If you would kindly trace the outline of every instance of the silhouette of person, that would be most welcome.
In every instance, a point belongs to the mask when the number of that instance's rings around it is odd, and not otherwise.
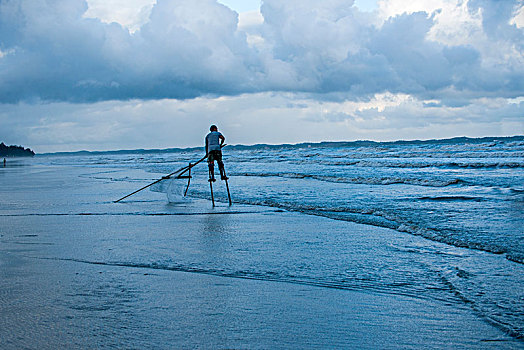
[[[225,141],[225,137],[219,132],[216,125],[211,125],[210,129],[210,133],[206,136],[205,141],[205,146],[206,154],[208,158],[209,176],[209,182],[212,182],[216,181],[214,175],[214,161],[216,161],[218,165],[222,180],[227,180],[222,159],[222,154],[221,149]]]

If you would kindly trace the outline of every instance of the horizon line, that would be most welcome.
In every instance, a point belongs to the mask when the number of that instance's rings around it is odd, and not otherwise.
[[[405,140],[403,139],[391,141],[358,140],[348,141],[326,141],[310,142],[288,143],[277,144],[265,143],[261,143],[249,145],[240,144],[228,145],[228,148],[238,149],[242,149],[262,147],[276,148],[283,147],[299,147],[323,146],[347,144],[348,146],[352,144],[380,144],[425,143],[453,141],[461,140],[490,141],[506,139],[520,139],[524,140],[524,135],[513,135],[511,136],[490,136],[476,137],[460,136],[448,138],[436,139],[419,139]],[[64,155],[87,154],[136,153],[143,153],[147,152],[156,153],[161,152],[166,153],[197,150],[203,148],[203,146],[195,146],[193,147],[152,148],[148,149],[141,148],[133,149],[107,150],[103,151],[97,150],[60,151],[54,152],[36,153],[35,156]]]

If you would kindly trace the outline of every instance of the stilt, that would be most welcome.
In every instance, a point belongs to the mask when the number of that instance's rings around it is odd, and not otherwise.
[[[229,188],[228,183],[228,178],[225,171],[225,168],[222,169],[224,179],[226,186],[228,197],[229,202],[229,206],[233,205],[232,204],[232,202]]]
[[[214,175],[211,167],[208,168],[209,172],[209,180],[211,197],[212,202],[212,206],[215,207],[214,197],[213,188],[212,184],[214,180]]]
[[[225,180],[228,197],[229,203],[229,207],[230,206],[232,205],[232,201],[231,198],[228,184],[227,180]]]
[[[212,206],[215,207],[214,197],[213,190],[212,182],[210,179],[209,183],[210,185],[210,189],[212,204]]]

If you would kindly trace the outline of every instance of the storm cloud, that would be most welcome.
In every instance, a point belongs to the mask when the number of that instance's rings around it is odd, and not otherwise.
[[[59,101],[78,103],[111,100],[152,99],[190,99],[202,96],[231,96],[249,93],[284,92],[311,94],[324,101],[369,100],[381,93],[408,94],[420,100],[435,100],[434,104],[449,106],[464,106],[479,98],[515,98],[524,95],[524,30],[514,19],[522,10],[522,2],[481,0],[459,1],[443,1],[440,8],[423,7],[398,11],[398,1],[383,1],[375,12],[362,12],[349,0],[264,0],[260,10],[264,22],[246,27],[239,26],[238,13],[214,0],[158,0],[151,9],[148,20],[134,32],[118,23],[106,23],[97,18],[85,17],[89,5],[83,0],[0,0],[0,103]]]

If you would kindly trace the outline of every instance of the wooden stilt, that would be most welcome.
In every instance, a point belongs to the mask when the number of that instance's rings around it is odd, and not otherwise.
[[[214,196],[212,183],[213,183],[212,179],[214,179],[213,173],[212,172],[212,168],[210,167],[208,168],[209,174],[209,180],[211,197],[212,202],[212,206],[215,207]]]
[[[225,170],[225,168],[222,169],[222,170],[224,178],[225,178],[225,182],[228,196],[229,204],[230,207],[232,204],[232,202],[229,188],[228,183],[227,176]]]
[[[213,190],[212,181],[209,181],[210,186],[211,198],[212,202],[212,206],[215,207],[214,197]]]
[[[228,197],[229,203],[229,206],[233,205],[232,204],[232,202],[229,188],[228,183],[228,182],[229,181],[225,180]]]

